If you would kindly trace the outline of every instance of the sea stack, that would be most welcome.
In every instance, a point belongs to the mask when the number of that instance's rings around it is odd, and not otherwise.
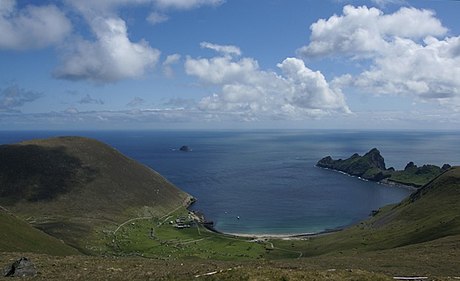
[[[179,150],[185,152],[191,152],[192,150],[189,146],[183,145],[185,146],[181,146]]]

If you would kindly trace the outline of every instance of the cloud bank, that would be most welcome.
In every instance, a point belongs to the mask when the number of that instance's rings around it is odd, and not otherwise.
[[[54,5],[47,5],[41,6],[29,5],[22,9],[18,9],[16,0],[2,0],[0,3],[0,49],[24,50],[29,49],[33,49],[47,47],[63,41],[65,37],[69,35],[72,29],[72,25],[70,21],[62,11]]]
[[[232,113],[241,118],[247,120],[276,119],[296,119],[313,118],[335,113],[351,113],[340,90],[331,88],[322,74],[318,71],[313,71],[306,66],[302,60],[295,58],[288,58],[277,65],[282,74],[271,71],[265,71],[260,69],[257,61],[252,58],[235,58],[229,54],[239,55],[240,51],[236,47],[222,46],[206,43],[209,48],[225,54],[224,55],[211,58],[196,58],[187,57],[185,64],[185,73],[196,77],[205,84],[218,86],[219,92],[204,98],[199,103],[199,108],[204,111],[216,114]]]
[[[98,17],[90,21],[91,29],[96,37],[96,41],[91,41],[80,39],[68,45],[62,56],[62,61],[60,66],[56,69],[55,74],[57,78],[73,80],[90,80],[103,83],[116,81],[128,78],[136,78],[141,76],[158,62],[160,51],[149,46],[146,41],[132,42],[128,37],[127,28],[125,22],[119,18],[102,18]]]
[[[345,6],[342,15],[334,15],[327,19],[321,19],[312,24],[310,28],[312,32],[309,44],[299,49],[298,53],[305,58],[333,56],[343,57],[355,60],[366,60],[371,62],[369,68],[356,75],[347,74],[335,78],[332,84],[339,89],[349,87],[373,94],[385,94],[410,96],[420,101],[435,101],[442,105],[456,110],[460,109],[460,56],[460,37],[444,37],[448,31],[435,16],[433,11],[404,7],[391,14],[385,14],[376,8]]]
[[[12,85],[4,89],[0,89],[0,112],[5,112],[16,111],[22,106],[27,103],[33,102],[44,95],[38,92],[30,91],[20,88],[16,85]]]

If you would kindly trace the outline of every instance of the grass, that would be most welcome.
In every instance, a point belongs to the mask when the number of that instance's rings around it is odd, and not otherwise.
[[[440,167],[433,165],[425,165],[421,167],[415,166],[404,170],[398,171],[393,172],[388,180],[399,183],[407,185],[415,186],[416,187],[420,187],[428,183],[432,180],[438,176],[443,172]]]
[[[387,206],[381,209],[377,215],[370,219],[337,233],[312,238],[306,241],[294,242],[294,248],[303,252],[304,256],[314,256],[333,253],[353,252],[358,253],[389,249],[427,242],[446,237],[460,235],[460,204],[458,204],[460,197],[460,168],[455,168],[450,170],[413,194],[407,199],[397,205]],[[275,245],[285,248],[287,242],[278,240]]]
[[[330,268],[318,269],[316,264],[309,264],[307,260],[302,263],[293,263],[286,261],[269,262],[265,261],[247,261],[243,262],[190,260],[168,261],[135,257],[98,257],[78,256],[58,257],[25,253],[8,253],[0,255],[0,266],[11,263],[19,256],[27,256],[34,262],[39,272],[35,278],[24,278],[24,280],[147,280],[272,280],[329,280],[333,281],[346,280],[393,280],[389,275],[354,268],[338,269]],[[0,280],[9,280],[9,278],[0,278]],[[204,274],[215,273],[211,275]]]
[[[62,240],[86,253],[90,253],[95,243],[92,239],[98,236],[94,232],[106,225],[110,226],[146,211],[153,216],[160,217],[180,206],[187,205],[190,201],[191,197],[174,186],[153,170],[123,155],[109,146],[95,140],[78,137],[61,137],[41,140],[34,140],[12,145],[0,145],[1,166],[0,173],[0,204],[6,207],[21,218],[26,219],[34,226],[55,237]],[[154,206],[149,208],[144,206]]]
[[[178,218],[188,216],[188,212],[184,207],[166,218],[159,220],[154,218],[137,220],[124,226],[118,230],[116,234],[112,236],[108,236],[108,250],[117,255],[137,255],[145,257],[168,260],[185,259],[235,260],[279,259],[282,258],[294,258],[299,256],[300,252],[289,249],[274,248],[270,242],[259,241],[255,242],[252,238],[244,238],[220,234],[212,232],[201,225],[192,223],[191,228],[178,229],[169,221],[174,221]],[[152,227],[154,235],[152,236]]]
[[[9,252],[26,251],[40,253],[45,253],[53,255],[71,255],[78,254],[77,250],[68,246],[61,241],[34,228],[32,226],[16,217],[0,209],[0,223],[1,227],[0,236],[0,251],[5,252]]]

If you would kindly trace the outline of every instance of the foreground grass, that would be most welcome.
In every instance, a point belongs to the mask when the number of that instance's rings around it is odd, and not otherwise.
[[[79,253],[76,249],[72,248],[61,241],[34,228],[30,225],[11,214],[1,209],[0,210],[0,251],[20,251],[26,249],[29,251],[33,251],[55,255],[70,255]]]
[[[425,276],[432,280],[458,280],[460,273],[458,262],[460,258],[460,236],[451,236],[433,241],[389,250],[373,251],[362,253],[348,252],[296,259],[288,259],[269,261],[265,260],[227,261],[193,259],[171,260],[164,260],[152,258],[132,257],[115,257],[71,256],[63,257],[26,253],[0,253],[0,267],[10,264],[19,257],[27,256],[34,262],[39,272],[38,276],[31,280],[393,280],[393,276]]]
[[[190,260],[178,261],[165,261],[135,257],[109,258],[82,256],[75,256],[61,257],[22,253],[1,253],[0,258],[0,265],[5,265],[13,262],[17,257],[26,255],[34,262],[39,273],[35,278],[23,278],[23,280],[143,280],[392,280],[388,275],[356,269],[336,269],[332,268],[322,269],[317,269],[307,264],[291,264],[287,262],[278,262],[274,263],[264,262],[248,262],[242,263],[218,261],[194,261]],[[0,278],[0,280],[9,280],[10,278]]]

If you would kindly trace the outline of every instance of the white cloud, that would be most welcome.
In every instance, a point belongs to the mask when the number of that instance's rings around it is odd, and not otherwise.
[[[142,40],[138,42],[131,42],[128,36],[126,24],[122,19],[116,17],[112,18],[102,18],[98,17],[90,21],[91,28],[96,37],[96,41],[92,42],[81,39],[68,46],[68,49],[62,58],[62,63],[55,72],[55,76],[59,78],[74,80],[79,80],[86,79],[101,82],[112,82],[127,78],[136,78],[142,76],[147,70],[155,65],[158,61],[160,52],[150,46],[146,41]]]
[[[148,22],[152,24],[153,25],[161,23],[166,21],[170,18],[167,15],[156,12],[151,12],[147,18],[146,18]]]
[[[210,49],[222,54],[227,55],[234,55],[239,56],[241,55],[241,51],[240,48],[237,47],[232,45],[220,45],[214,44],[207,42],[201,42],[200,44],[201,48],[205,48]]]
[[[385,53],[375,59],[371,68],[355,76],[348,75],[337,78],[334,82],[341,87],[349,86],[356,87],[367,92],[379,94],[391,94],[410,95],[422,101],[436,101],[445,106],[460,109],[460,37],[453,37],[440,40],[432,37],[428,37],[423,44],[418,44],[408,39],[397,39],[389,48]]]
[[[237,61],[233,61],[232,57],[216,57],[209,59],[204,58],[200,59],[194,59],[187,57],[185,64],[185,69],[187,74],[196,76],[205,82],[213,84],[224,84],[231,83],[234,81],[243,81],[248,84],[253,77],[247,74],[257,73],[259,67],[257,61],[251,58],[243,58]]]
[[[72,31],[72,25],[63,12],[53,5],[47,5],[41,6],[29,5],[24,8],[18,10],[15,0],[2,0],[0,3],[0,48],[20,50],[29,49],[40,48],[54,45],[62,41]]]
[[[181,57],[181,55],[179,54],[171,54],[173,55],[168,55],[162,65],[163,67],[163,72],[166,77],[170,77],[174,76],[174,72],[172,66],[173,65],[178,63]]]
[[[206,83],[219,86],[220,92],[202,99],[199,104],[200,109],[218,116],[231,114],[243,120],[278,119],[298,119],[313,118],[336,113],[348,114],[350,111],[340,90],[330,88],[323,75],[318,71],[311,71],[301,60],[294,58],[287,58],[281,63],[277,65],[281,71],[282,75],[272,71],[266,71],[259,69],[258,62],[251,58],[242,58],[237,60],[229,56],[196,59],[188,57],[185,63],[185,69],[187,74],[198,77],[202,81]]]
[[[386,49],[391,42],[397,38],[408,38],[414,40],[422,39],[427,36],[438,36],[446,34],[447,30],[435,16],[434,12],[427,10],[421,10],[414,8],[408,8],[404,7],[392,14],[386,15],[380,10],[376,8],[369,8],[365,6],[357,7],[348,5],[343,8],[343,15],[338,16],[334,15],[327,20],[321,19],[311,25],[311,32],[310,43],[298,50],[299,54],[307,57],[311,56],[346,55],[359,57],[361,56],[372,55]]]
[[[65,0],[69,5],[81,14],[88,24],[95,37],[94,41],[82,39],[75,39],[62,48],[61,63],[55,71],[54,75],[58,78],[73,80],[90,80],[101,83],[113,82],[128,78],[137,78],[143,76],[147,71],[155,66],[159,59],[160,51],[152,47],[144,39],[134,42],[129,39],[126,22],[117,15],[119,9],[124,6],[143,5],[152,5],[154,9],[190,9],[205,5],[218,5],[224,2],[220,0],[101,0],[96,1],[90,0]],[[156,24],[167,20],[169,16],[153,11],[147,18],[150,23]],[[163,66],[168,75],[172,75],[171,61]]]
[[[226,1],[224,0],[153,0],[154,3],[160,8],[188,9],[194,8],[207,5],[215,6],[220,5]]]
[[[341,16],[335,15],[326,20],[320,19],[311,26],[312,33],[310,44],[300,49],[300,53],[305,56],[327,56],[332,55],[355,59],[368,61],[369,68],[356,75],[345,74],[334,79],[332,84],[337,88],[352,87],[371,94],[385,94],[410,96],[419,101],[433,101],[456,110],[460,108],[460,41],[459,37],[449,37],[441,39],[448,31],[435,16],[433,11],[410,8],[402,8],[391,14],[386,14],[375,8],[345,6]]]

